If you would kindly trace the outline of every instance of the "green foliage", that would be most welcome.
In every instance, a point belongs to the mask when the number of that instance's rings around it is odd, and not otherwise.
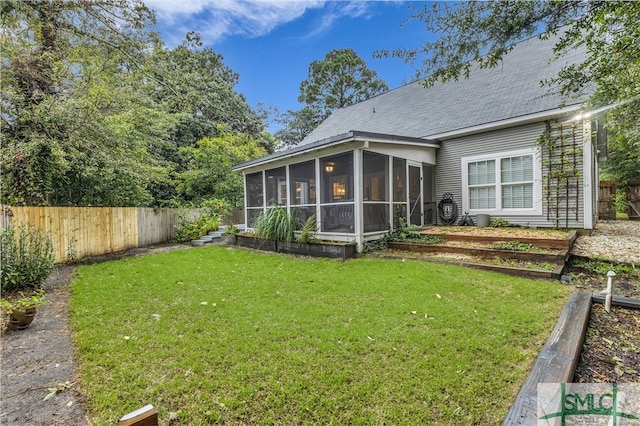
[[[636,276],[640,275],[640,270],[635,265],[622,263],[615,263],[602,260],[574,258],[571,262],[573,266],[580,268],[606,276],[609,271],[614,271],[617,275],[626,276]]]
[[[520,241],[509,241],[501,243],[497,243],[493,245],[493,248],[502,250],[521,251],[526,252],[531,251],[534,247],[532,244],[519,242]]]
[[[510,226],[509,222],[505,219],[501,218],[492,218],[489,224],[489,226],[495,228],[508,227]]]
[[[402,218],[399,218],[400,226],[384,235],[384,236],[376,240],[366,242],[364,246],[364,253],[380,250],[384,250],[388,248],[388,242],[406,242],[420,244],[437,244],[443,242],[444,238],[434,235],[422,235],[417,230],[418,228],[414,225],[408,225],[406,221]]]
[[[230,164],[263,155],[276,144],[272,137],[264,133],[261,118],[234,89],[239,76],[224,65],[222,56],[201,45],[198,34],[188,33],[184,43],[172,49],[167,48],[153,31],[154,15],[140,0],[117,0],[93,2],[35,0],[3,2],[1,7],[3,35],[0,44],[4,59],[0,65],[2,116],[0,126],[3,136],[0,164],[3,181],[0,202],[15,205],[95,205],[128,206],[172,205],[192,201],[197,203],[212,196],[232,200],[235,206],[242,203],[241,176],[230,172]],[[230,139],[212,161],[215,166],[180,148],[199,150],[198,140],[217,137]]]
[[[241,174],[232,172],[231,167],[236,164],[266,155],[267,151],[260,146],[260,142],[244,134],[231,134],[225,126],[219,126],[217,130],[221,136],[201,139],[196,146],[180,148],[179,152],[187,166],[186,170],[176,175],[177,186],[176,190],[183,198],[198,203],[205,199],[212,197],[221,198],[229,201],[232,207],[243,207],[243,179]]]
[[[301,229],[297,240],[301,243],[312,243],[316,241],[315,234],[318,230],[316,214],[314,214],[308,217]]]
[[[313,61],[310,65],[307,79],[300,83],[300,93],[298,100],[308,106],[321,111],[323,120],[333,111],[362,101],[389,89],[384,81],[377,78],[377,73],[367,67],[366,62],[360,58],[352,48],[332,50],[325,55],[325,59]]]
[[[387,84],[377,77],[377,72],[368,68],[365,61],[359,57],[352,48],[330,50],[322,60],[315,60],[310,64],[307,79],[301,82],[298,101],[304,104],[303,108],[296,111],[290,110],[279,116],[275,121],[284,126],[274,134],[280,142],[280,149],[289,148],[298,144],[335,110],[360,102],[388,90]]]
[[[55,268],[53,248],[53,243],[47,234],[42,230],[26,224],[8,226],[0,234],[0,244],[1,248],[0,259],[1,270],[0,274],[2,291],[9,291],[39,288],[47,277]]]
[[[44,294],[44,289],[38,289],[32,294],[26,294],[22,291],[18,291],[18,297],[10,299],[6,298],[0,299],[0,305],[4,314],[9,315],[15,311],[32,308],[36,308],[42,305],[49,303],[49,301]]]
[[[558,74],[544,81],[545,85],[559,85],[562,94],[569,96],[589,92],[595,87],[595,93],[591,96],[587,110],[599,112],[595,117],[608,128],[609,150],[609,161],[603,163],[603,170],[607,179],[614,180],[622,187],[631,179],[640,179],[640,85],[640,50],[638,43],[640,36],[640,1],[555,1],[536,0],[515,2],[497,1],[475,2],[469,1],[435,2],[413,10],[412,19],[423,23],[427,32],[439,36],[415,48],[399,48],[391,51],[381,50],[375,53],[376,57],[398,57],[416,68],[416,78],[426,76],[425,83],[429,87],[437,81],[458,80],[461,76],[467,78],[476,63],[485,68],[499,66],[502,57],[510,51],[515,43],[536,35],[543,40],[563,31],[548,60],[560,60],[568,52],[578,49],[586,49],[586,59],[582,62],[565,66]]]
[[[143,28],[153,20],[153,14],[140,1],[82,2],[53,1],[2,2],[2,24],[5,37],[1,38],[3,57],[0,74],[2,89],[3,116],[0,124],[4,139],[1,158],[3,181],[1,198],[4,203],[34,205],[147,205],[152,201],[145,187],[156,172],[145,149],[151,139],[147,135],[160,133],[162,127],[157,121],[150,127],[149,120],[157,115],[151,112],[139,85],[141,56],[150,41]]]
[[[230,225],[226,227],[224,233],[223,231],[223,235],[228,236],[233,236],[239,233],[239,228],[235,225]]]
[[[221,199],[210,199],[203,201],[200,207],[196,208],[182,208],[179,214],[179,219],[178,224],[175,229],[175,233],[173,239],[174,242],[188,242],[196,239],[218,229],[222,218],[228,215],[232,208],[228,201]]]
[[[289,242],[294,241],[294,233],[297,228],[299,223],[297,215],[288,213],[286,209],[280,206],[268,208],[256,217],[253,228],[256,238],[279,240]]]
[[[296,111],[290,110],[278,117],[275,121],[285,127],[276,132],[274,135],[280,143],[279,148],[284,149],[290,148],[295,146],[300,142],[318,126],[323,120],[323,116],[320,109],[309,106],[305,106],[301,109]]]
[[[618,190],[617,192],[616,190],[615,203],[615,209],[617,213],[627,213],[629,206],[627,199],[627,196],[626,191]]]

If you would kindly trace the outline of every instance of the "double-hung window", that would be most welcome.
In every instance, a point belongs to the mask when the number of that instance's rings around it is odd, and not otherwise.
[[[531,149],[469,157],[462,158],[463,186],[463,210],[472,213],[487,213],[511,215],[541,214],[541,198],[540,165],[535,151]]]

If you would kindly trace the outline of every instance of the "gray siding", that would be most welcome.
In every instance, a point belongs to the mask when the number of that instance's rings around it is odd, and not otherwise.
[[[532,147],[545,129],[545,122],[531,124],[443,141],[437,152],[436,181],[436,201],[440,202],[445,192],[452,192],[458,207],[458,217],[462,216],[462,178],[461,161],[464,157],[524,149]],[[555,208],[550,211],[549,198],[545,192],[545,185],[547,172],[545,158],[542,158],[543,192],[543,208],[542,215],[524,216],[498,216],[514,224],[535,227],[564,227],[567,223],[569,228],[583,228],[584,189],[582,180],[583,172],[577,172],[578,182],[569,189],[569,208],[568,216],[564,210],[556,212]],[[577,158],[576,169],[582,171],[582,156],[581,151]],[[577,136],[581,147],[582,133],[578,126]],[[550,182],[551,193],[556,187],[555,182]],[[557,196],[566,196],[566,190],[563,185],[562,193]]]

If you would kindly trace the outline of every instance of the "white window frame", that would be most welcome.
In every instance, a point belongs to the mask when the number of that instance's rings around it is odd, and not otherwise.
[[[513,216],[542,215],[542,179],[541,172],[542,168],[539,153],[533,148],[519,150],[465,157],[461,158],[462,180],[462,205],[463,211],[472,214],[484,214]],[[502,207],[501,159],[531,155],[533,155],[533,208],[519,208],[515,209]],[[496,203],[494,209],[470,209],[469,189],[468,178],[468,165],[475,162],[487,160],[495,160],[495,185]]]

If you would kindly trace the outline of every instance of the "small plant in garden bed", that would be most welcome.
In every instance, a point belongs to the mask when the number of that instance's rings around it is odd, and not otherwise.
[[[510,225],[508,221],[502,218],[492,218],[489,224],[489,227],[498,228],[505,227],[509,227]]]
[[[312,243],[318,241],[315,237],[315,233],[316,233],[318,229],[316,217],[316,214],[312,214],[306,221],[300,232],[297,239],[301,243]]]
[[[521,251],[526,252],[531,251],[534,247],[532,244],[519,242],[520,241],[509,241],[507,242],[494,244],[492,248],[502,250]]]
[[[418,232],[416,226],[412,225],[407,225],[406,221],[400,218],[400,226],[396,229],[386,234],[381,238],[377,240],[365,243],[364,251],[365,253],[379,250],[383,250],[387,248],[389,242],[404,242],[420,244],[437,244],[446,241],[442,237],[435,235],[423,235]]]
[[[606,275],[608,271],[613,270],[618,276],[625,276],[640,277],[640,268],[632,264],[620,263],[614,263],[601,260],[573,258],[570,264],[575,267],[584,269],[588,271],[603,275]]]
[[[235,225],[230,225],[226,227],[224,232],[223,233],[224,236],[233,236],[239,233],[239,228]]]

